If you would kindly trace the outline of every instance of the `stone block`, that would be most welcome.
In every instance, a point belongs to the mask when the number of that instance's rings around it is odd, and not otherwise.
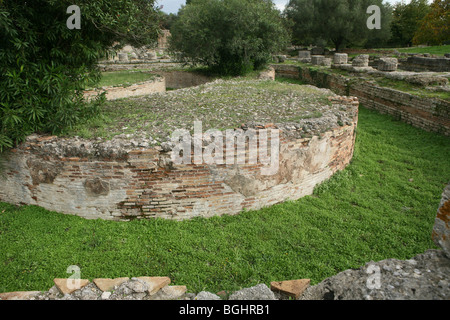
[[[329,68],[332,64],[332,59],[330,58],[324,58],[321,65],[324,66],[328,66]]]
[[[164,287],[155,294],[152,298],[152,299],[157,300],[176,300],[182,298],[185,294],[187,290],[187,286],[167,286],[165,287]]]
[[[275,80],[275,69],[273,67],[269,67],[268,69],[263,71],[260,73],[258,78],[262,80]]]
[[[275,292],[281,293],[283,295],[293,298],[298,299],[309,286],[310,284],[310,279],[300,279],[298,280],[294,280],[275,282],[271,282],[271,290]]]
[[[450,259],[450,229],[449,225],[450,217],[450,182],[444,190],[438,211],[436,216],[432,234],[432,238],[436,245],[442,248],[446,254]]]
[[[122,277],[124,278],[109,279],[111,278],[103,279],[105,278],[95,279],[93,280],[94,284],[101,290],[105,292],[106,291],[111,291],[113,290],[115,286],[119,286],[124,282],[129,280],[129,278],[127,277]]]
[[[340,65],[343,64],[347,64],[348,60],[348,54],[344,53],[335,53],[333,57],[333,63],[336,64]]]
[[[264,284],[260,284],[250,288],[245,288],[236,292],[234,292],[231,296],[230,294],[229,300],[276,300],[276,298],[273,292]]]
[[[360,56],[356,56],[352,61],[352,66],[357,67],[368,67],[369,65],[369,55],[358,55]]]
[[[396,71],[398,66],[398,60],[397,58],[393,58],[383,57],[379,59],[377,69],[380,71],[385,71],[389,72]]]
[[[308,50],[301,50],[303,51],[299,51],[299,55],[298,58],[301,59],[311,59],[311,52]]]
[[[323,65],[323,64],[325,57],[326,56],[318,55],[312,55],[311,58],[311,63],[314,65]]]
[[[137,277],[137,279],[141,280],[145,282],[146,282],[149,287],[148,292],[151,296],[152,295],[156,293],[162,288],[170,284],[171,280],[167,277]]]
[[[154,51],[150,51],[147,53],[148,59],[152,60],[156,60],[157,58],[157,53]]]
[[[124,62],[129,61],[128,56],[128,54],[126,53],[119,53],[118,55],[119,61]]]
[[[4,293],[0,293],[0,300],[27,300],[31,297],[39,294],[41,292],[39,291],[20,291],[16,292],[12,292]]]

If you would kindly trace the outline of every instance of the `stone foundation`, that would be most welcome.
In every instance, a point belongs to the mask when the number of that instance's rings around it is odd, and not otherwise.
[[[129,86],[125,87],[104,87],[101,89],[85,91],[84,96],[88,99],[92,97],[97,96],[99,93],[106,92],[106,96],[107,100],[113,100],[130,97],[152,94],[157,93],[161,93],[166,91],[166,81],[164,77],[157,77],[156,79],[139,83],[133,84]]]
[[[226,214],[237,214],[246,209],[258,209],[288,200],[294,200],[312,193],[315,186],[332,176],[336,171],[344,169],[352,159],[354,146],[358,104],[357,100],[337,97],[332,102],[340,111],[345,109],[350,120],[330,128],[319,135],[305,137],[300,126],[289,131],[289,126],[284,127],[280,135],[278,171],[272,175],[262,175],[263,163],[226,165],[188,164],[176,165],[171,160],[171,152],[159,147],[141,147],[131,142],[116,140],[103,142],[77,139],[62,139],[55,137],[30,136],[26,142],[1,156],[0,163],[2,170],[0,185],[0,201],[16,204],[37,205],[47,209],[92,219],[125,220],[159,217],[179,220],[196,217],[208,217]],[[303,120],[310,125],[324,120],[319,118]],[[224,143],[223,150],[227,155],[227,147]],[[245,159],[250,157],[246,148]]]

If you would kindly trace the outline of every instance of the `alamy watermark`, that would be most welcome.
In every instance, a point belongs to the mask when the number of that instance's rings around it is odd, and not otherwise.
[[[188,130],[184,129],[175,130],[172,134],[171,139],[173,145],[172,152],[172,160],[174,164],[203,164],[230,165],[228,166],[249,164],[250,165],[261,165],[261,175],[271,176],[277,173],[279,168],[280,136],[280,129],[250,129],[246,130],[240,129],[229,129],[224,132],[216,129],[210,129],[203,133],[201,121],[194,121],[194,132],[192,137]]]
[[[72,14],[67,20],[66,24],[68,29],[72,30],[75,29],[81,29],[81,11],[79,6],[75,5],[72,5],[67,8],[66,13],[68,14]]]
[[[66,272],[69,273],[73,273],[66,281],[66,285],[68,289],[73,290],[77,290],[81,288],[81,271],[79,267],[75,265],[72,265],[67,268]]]

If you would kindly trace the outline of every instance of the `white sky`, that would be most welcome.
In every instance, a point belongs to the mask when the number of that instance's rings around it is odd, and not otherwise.
[[[162,11],[166,12],[167,13],[177,13],[180,7],[185,4],[185,0],[157,0],[157,4],[160,6],[163,5],[163,7]],[[280,10],[284,10],[285,5],[290,1],[288,0],[273,0],[273,1]],[[389,3],[393,4],[397,2],[401,2],[401,0],[384,0]],[[409,3],[410,1],[411,0],[407,0],[404,2]]]

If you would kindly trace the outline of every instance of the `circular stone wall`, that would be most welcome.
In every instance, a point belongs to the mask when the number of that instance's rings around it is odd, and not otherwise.
[[[204,135],[200,148],[194,143],[181,154],[174,144],[168,143],[153,147],[147,139],[116,137],[111,140],[70,138],[33,135],[16,148],[0,156],[0,201],[18,204],[37,205],[47,209],[94,219],[125,220],[156,217],[179,220],[196,217],[207,217],[226,214],[238,214],[244,209],[257,209],[288,200],[294,200],[313,193],[314,187],[348,165],[353,155],[358,114],[358,101],[354,98],[332,96],[327,116],[284,123],[249,123],[230,131],[239,139],[251,133],[268,140],[259,139],[253,146],[251,139],[245,140],[245,148],[241,149],[223,139],[216,144],[223,151],[222,159],[233,159],[233,161],[207,161],[206,157],[196,162],[195,154],[206,155],[211,146]],[[192,162],[178,163],[174,155],[188,156],[190,152]],[[261,152],[267,152],[266,162],[262,161]],[[257,163],[250,161],[257,150]],[[245,162],[236,161],[241,155]]]

